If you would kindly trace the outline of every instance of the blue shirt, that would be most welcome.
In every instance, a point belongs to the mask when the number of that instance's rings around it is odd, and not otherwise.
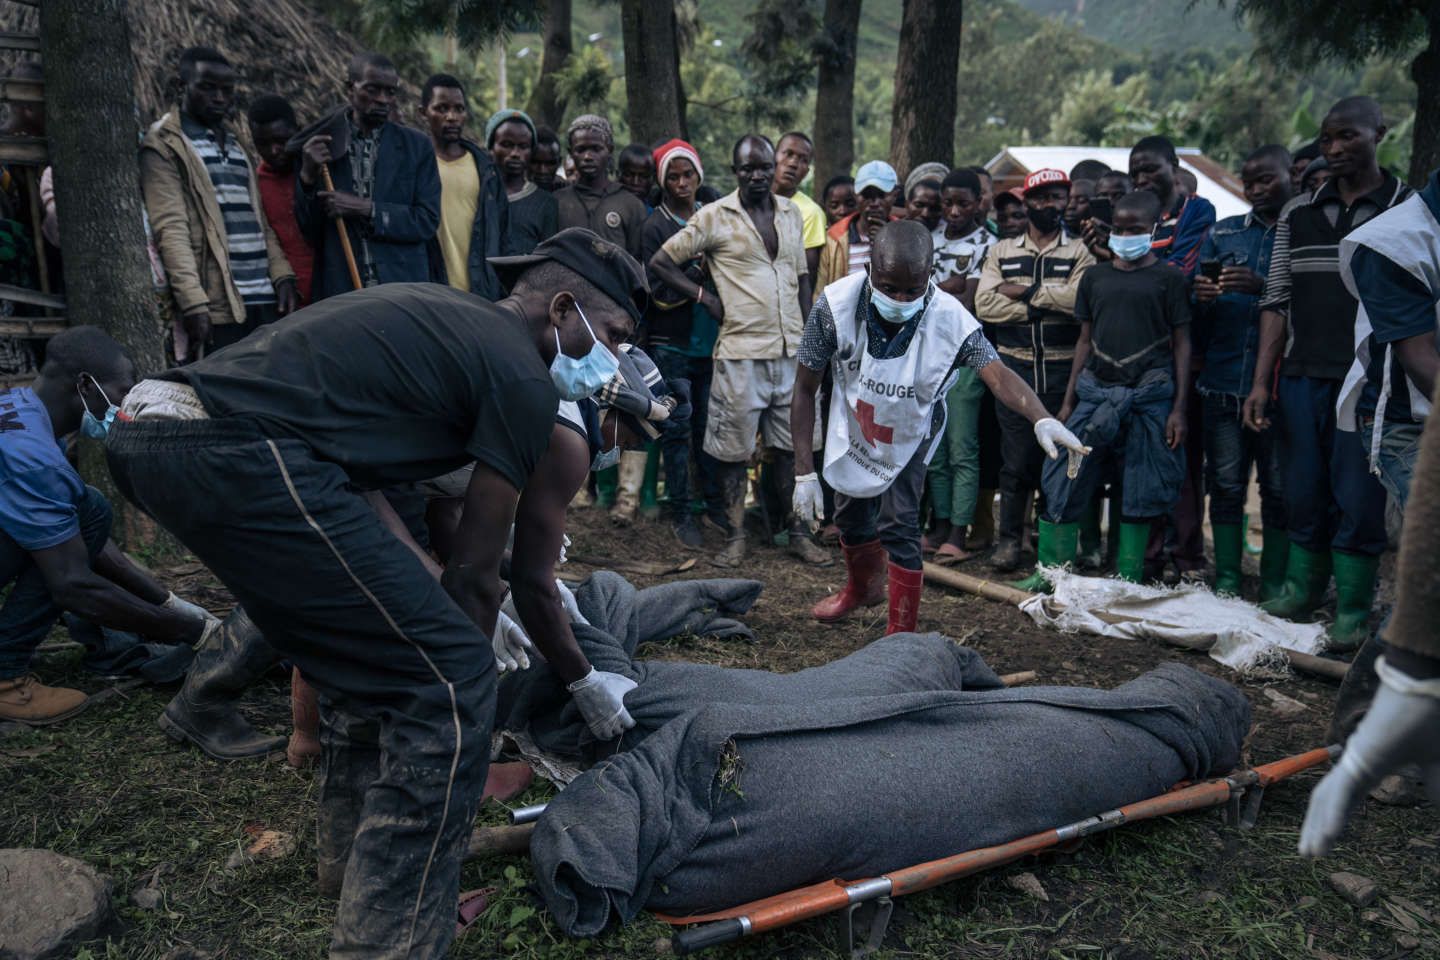
[[[1197,306],[1194,313],[1194,350],[1205,362],[1195,385],[1202,392],[1244,397],[1250,392],[1258,351],[1259,296],[1232,292],[1223,294],[1210,304]],[[1251,213],[1220,219],[1200,248],[1198,262],[1217,259],[1224,266],[1243,266],[1266,278],[1275,240],[1275,224],[1267,226]]]
[[[1421,280],[1402,266],[1370,248],[1358,246],[1350,264],[1356,287],[1372,327],[1370,354],[1365,383],[1356,408],[1357,416],[1374,418],[1384,374],[1385,346],[1416,336],[1436,332],[1436,297]],[[1385,409],[1385,421],[1395,423],[1415,422],[1404,370],[1397,355],[1392,357],[1391,390]],[[1440,171],[1436,171],[1419,195],[1436,217],[1440,219]]]
[[[79,506],[86,493],[84,481],[66,459],[54,433],[48,413],[31,388],[0,390],[0,530],[29,552],[55,546],[80,534]]]

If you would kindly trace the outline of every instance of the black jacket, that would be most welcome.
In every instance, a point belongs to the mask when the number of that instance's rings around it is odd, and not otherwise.
[[[368,226],[346,221],[357,262],[362,258],[362,241],[367,245],[381,283],[426,281],[430,273],[426,245],[434,240],[439,221],[441,184],[430,138],[413,129],[388,122],[380,130],[372,198],[375,213]],[[316,251],[312,302],[354,289],[332,219],[326,217],[318,192],[324,188],[319,182],[308,191],[297,177],[295,210],[298,224]],[[354,193],[353,148],[329,166],[336,191]]]

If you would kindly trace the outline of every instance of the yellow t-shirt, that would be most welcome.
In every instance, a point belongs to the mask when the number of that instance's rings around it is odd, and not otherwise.
[[[822,207],[802,191],[798,191],[789,199],[799,207],[803,217],[804,224],[802,238],[805,249],[825,246],[826,218]]]
[[[449,284],[462,291],[469,292],[468,257],[473,227],[478,205],[480,184],[475,159],[467,152],[453,162],[437,156],[442,189],[440,222],[438,238]]]

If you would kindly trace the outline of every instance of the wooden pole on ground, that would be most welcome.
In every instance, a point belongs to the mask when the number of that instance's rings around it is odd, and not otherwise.
[[[926,561],[924,565],[924,574],[927,580],[988,599],[1017,606],[1036,595],[1009,585],[983,579]],[[1293,669],[1339,682],[1343,680],[1348,670],[1347,663],[1277,647]],[[1161,636],[1163,641],[1173,646],[1204,652],[1209,649],[1210,643],[1204,640],[1186,640]],[[1109,623],[1137,622],[1139,618],[1129,617],[1104,611],[1093,611],[1096,618]]]

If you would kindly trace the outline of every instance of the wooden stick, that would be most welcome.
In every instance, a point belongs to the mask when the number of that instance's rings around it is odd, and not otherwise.
[[[1010,603],[1017,606],[1035,595],[1008,585],[986,580],[928,562],[924,566],[924,574],[927,580],[998,602]],[[1276,646],[1292,669],[1339,682],[1346,676],[1349,664],[1287,649]],[[1162,641],[1174,646],[1205,653],[1212,644],[1201,639],[1189,640],[1161,636]],[[1091,611],[1096,618],[1111,624],[1142,621],[1141,619],[1107,611]],[[1054,609],[1064,609],[1050,601],[1046,602]]]
[[[1007,687],[1011,687],[1032,682],[1038,679],[1038,673],[1032,670],[1028,670],[1002,675],[999,678],[1003,685]]]
[[[43,219],[43,211],[40,195],[40,176],[34,167],[23,168],[27,194],[29,198],[30,213],[34,227],[34,245],[38,271],[38,277],[42,293],[51,294],[48,260],[46,256],[45,241],[42,229]],[[47,308],[46,315],[53,315],[53,311]]]
[[[336,218],[335,222],[342,250],[350,275],[354,289],[359,290],[363,285],[349,236],[343,218]],[[327,163],[319,165],[323,184],[326,190],[333,193],[335,188]]]
[[[1003,583],[983,579],[926,561],[922,567],[926,579],[995,601],[1012,604],[1017,606],[1034,596],[1028,592]]]
[[[470,837],[466,856],[467,860],[487,858],[502,856],[528,854],[531,839],[536,823],[532,821],[526,824],[475,828]]]

